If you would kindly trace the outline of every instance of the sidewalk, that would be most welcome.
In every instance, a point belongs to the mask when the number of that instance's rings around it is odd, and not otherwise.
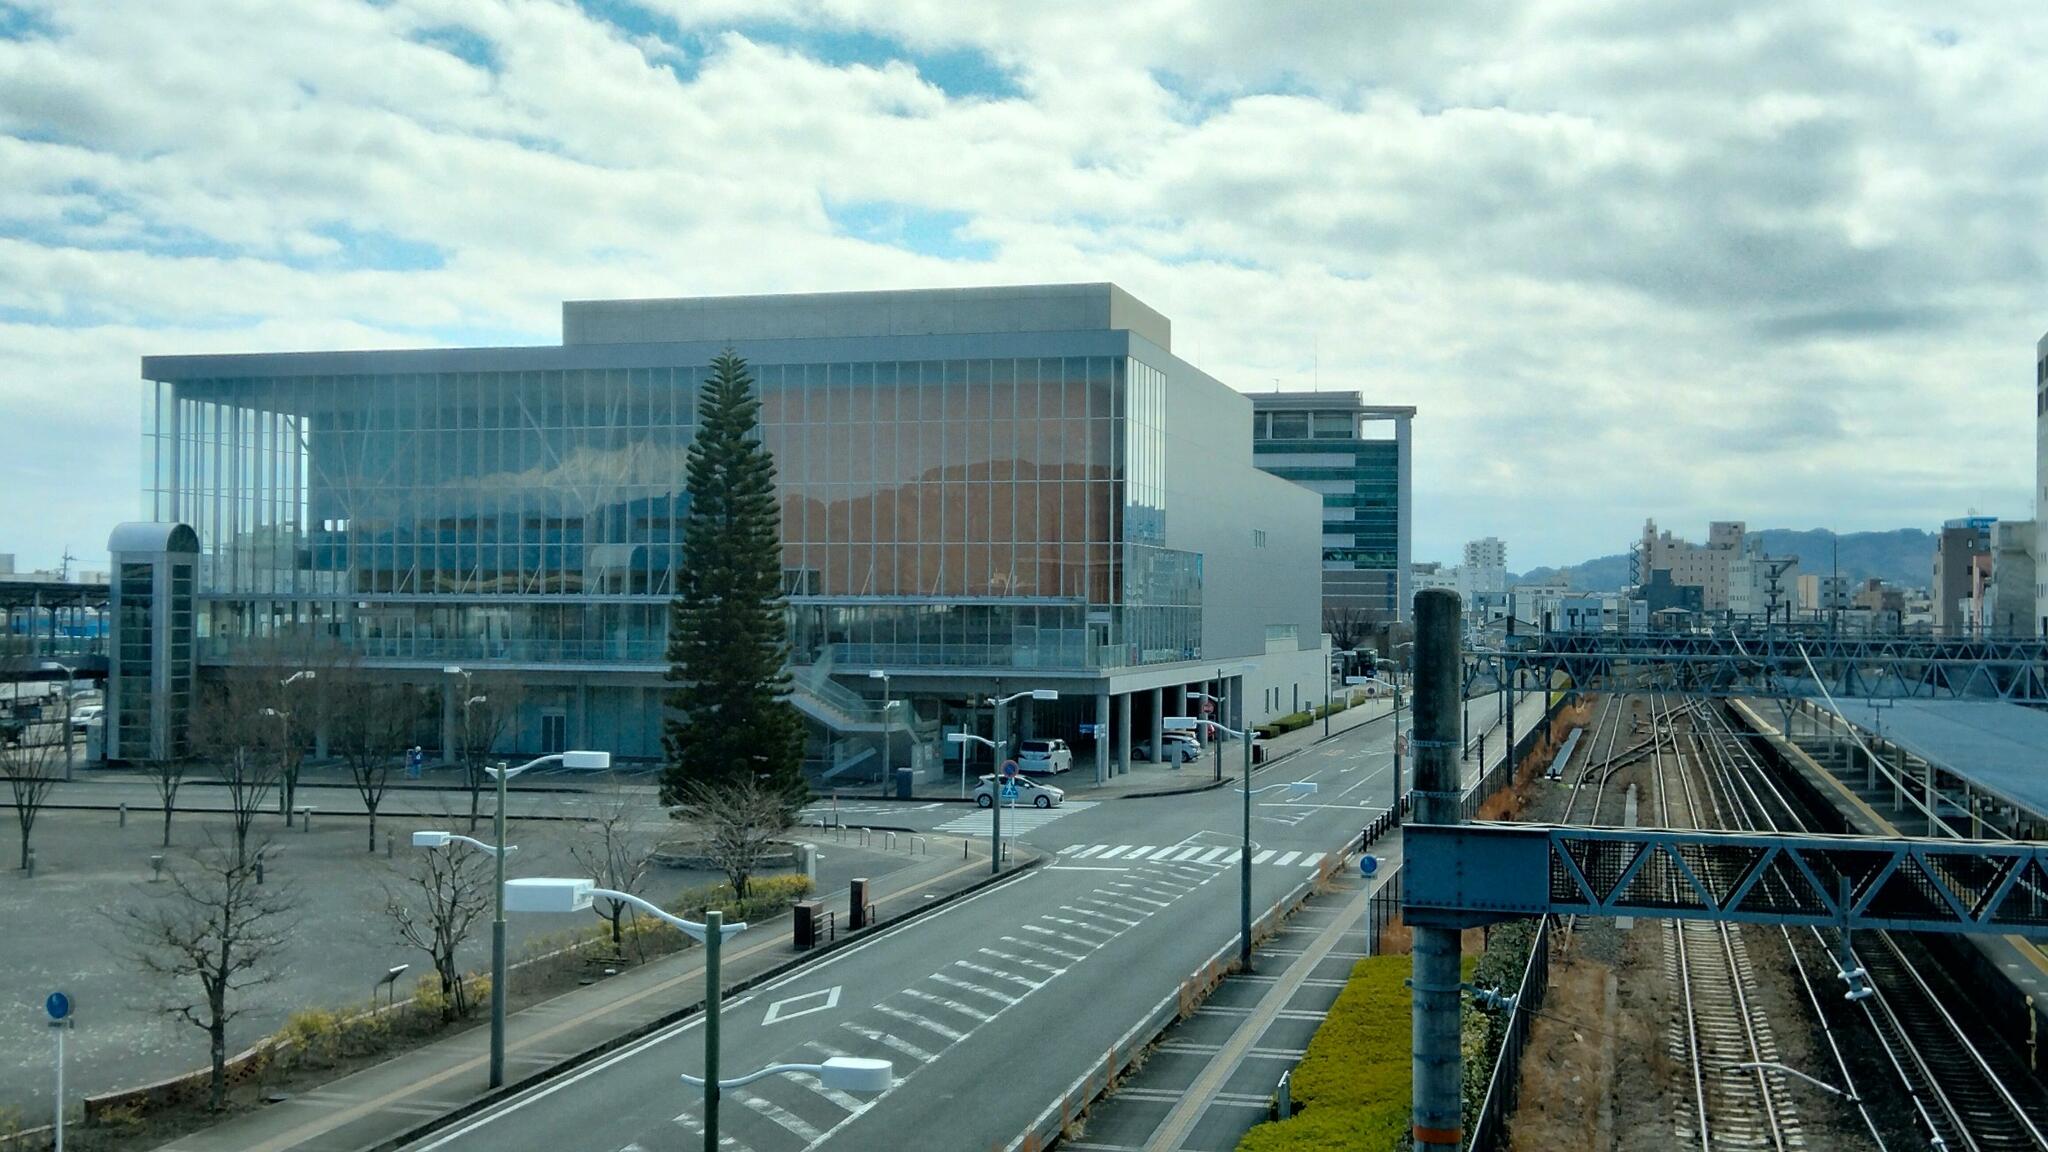
[[[495,1093],[488,1088],[489,1027],[485,1023],[265,1108],[165,1144],[160,1152],[346,1152],[398,1144],[427,1122],[475,1111],[502,1096],[544,1080],[559,1070],[610,1052],[699,1010],[703,995],[703,949],[695,947],[511,1013],[506,1028],[507,1085]],[[985,854],[965,860],[941,851],[925,862],[881,879],[874,899],[885,927],[921,910],[933,908],[989,882]],[[727,997],[830,949],[801,954],[792,947],[794,912],[752,924],[721,956],[723,990]],[[1036,861],[1028,858],[1000,879],[1013,878]]]

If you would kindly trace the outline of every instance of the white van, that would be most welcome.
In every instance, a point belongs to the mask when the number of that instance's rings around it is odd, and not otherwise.
[[[1019,773],[1035,775],[1057,775],[1072,769],[1073,755],[1063,739],[1028,739],[1020,742],[1016,757]]]

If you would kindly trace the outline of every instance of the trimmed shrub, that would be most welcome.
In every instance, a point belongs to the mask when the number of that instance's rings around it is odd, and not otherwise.
[[[1402,1146],[1410,1131],[1412,1100],[1412,1038],[1411,993],[1406,984],[1413,969],[1410,955],[1380,955],[1359,961],[1293,1075],[1291,1084],[1297,1115],[1263,1123],[1249,1130],[1237,1146],[1239,1152],[1349,1152],[1361,1149],[1390,1149]],[[1462,967],[1468,980],[1476,958],[1466,958]]]

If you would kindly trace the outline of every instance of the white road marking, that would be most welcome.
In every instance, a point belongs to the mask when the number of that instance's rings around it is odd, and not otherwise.
[[[1030,940],[1004,936],[1003,939],[1009,942],[1037,948],[1053,955],[1076,962],[1084,961],[1085,953],[1072,953]],[[1044,935],[1071,942],[1071,938],[1038,926],[1025,924],[1019,926],[1021,930],[1037,932]]]
[[[985,947],[978,947],[976,952],[1016,964],[1040,969],[1052,975],[1061,974],[1067,969],[1050,965],[1025,957]]]
[[[837,1089],[826,1087],[815,1075],[807,1073],[792,1073],[789,1078],[821,1097],[849,1112],[857,1113],[864,1109],[865,1101]]]
[[[933,995],[914,988],[901,989],[901,994],[906,995],[956,1011],[982,1022],[986,1022],[994,1019],[993,1014],[985,1013],[954,1000]]]
[[[1020,998],[979,985],[969,981],[941,973],[935,973],[930,978],[944,984],[981,995],[1008,1006],[1017,1003]]]
[[[1074,859],[1085,859],[1090,857],[1103,850],[1104,845],[1092,845],[1075,855]]]
[[[1197,846],[1181,850],[1173,859],[1175,862],[1179,862],[1188,860],[1192,857],[1202,854],[1205,850],[1203,846]]]
[[[941,1024],[917,1013],[910,1012],[882,1003],[873,1006],[876,1011],[930,1031],[956,1042],[965,1038],[965,1033]]]
[[[1005,971],[963,960],[957,960],[955,966],[1019,984],[1033,990],[1043,986],[1044,981],[1037,981]]]
[[[762,1022],[764,1026],[836,1007],[839,1001],[842,986],[834,986],[828,989],[801,994],[774,1001],[769,1005]]]
[[[793,1113],[754,1093],[741,1088],[735,1093],[745,1105],[757,1113],[773,1121],[806,1142],[823,1137],[823,1131]]]
[[[704,1130],[702,1122],[690,1113],[684,1113],[675,1117],[673,1122],[689,1130],[701,1139]],[[730,1136],[721,1134],[718,1147],[732,1149],[736,1152],[752,1152],[751,1148]]]
[[[1253,858],[1253,863],[1256,865],[1265,863],[1275,855],[1274,851],[1269,849],[1259,851]]]
[[[1047,915],[1041,918],[1084,931],[1104,933],[1104,940],[1093,940],[1061,933],[1055,933],[1066,941],[1092,949],[1098,948],[1117,935],[1116,931],[1103,928],[1097,924],[1078,921],[1056,916]],[[1028,929],[1030,925],[1023,925]]]
[[[1102,853],[1099,859],[1107,860],[1117,857],[1132,847],[1126,844],[1113,847]]]
[[[1149,859],[1156,861],[1161,860],[1180,849],[1181,845],[1172,845],[1161,849],[1151,855]]]
[[[1061,907],[1065,910],[1118,924],[1123,928],[1136,927],[1143,919],[1126,919],[1089,908],[1076,908],[1070,905]],[[1078,897],[1077,903],[1093,904],[1105,907],[1117,907],[1105,901],[1088,897]],[[1119,910],[1136,915],[1135,910],[1125,908]]]
[[[922,1063],[929,1063],[936,1059],[935,1055],[890,1034],[861,1026],[852,1022],[843,1022],[841,1026],[871,1041],[882,1044]]]
[[[1219,847],[1204,853],[1196,862],[1202,864],[1211,864],[1216,862],[1219,857],[1231,851],[1230,849]]]
[[[1275,866],[1285,866],[1297,858],[1301,854],[1297,851],[1290,851],[1274,861]]]

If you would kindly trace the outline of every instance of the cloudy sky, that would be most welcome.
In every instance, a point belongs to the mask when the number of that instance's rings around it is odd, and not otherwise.
[[[98,565],[109,525],[138,512],[140,354],[557,341],[560,299],[1114,279],[1173,318],[1176,351],[1241,389],[1358,388],[1373,402],[1418,404],[1416,557],[1448,557],[1470,535],[1506,536],[1514,569],[1622,550],[1648,514],[1697,538],[1710,517],[1783,527],[1896,528],[1965,513],[2032,514],[2032,352],[2048,318],[2048,9],[2036,0],[1902,4],[1813,0],[1478,4],[1215,0],[383,0],[0,0],[0,549],[46,565],[66,547]]]

